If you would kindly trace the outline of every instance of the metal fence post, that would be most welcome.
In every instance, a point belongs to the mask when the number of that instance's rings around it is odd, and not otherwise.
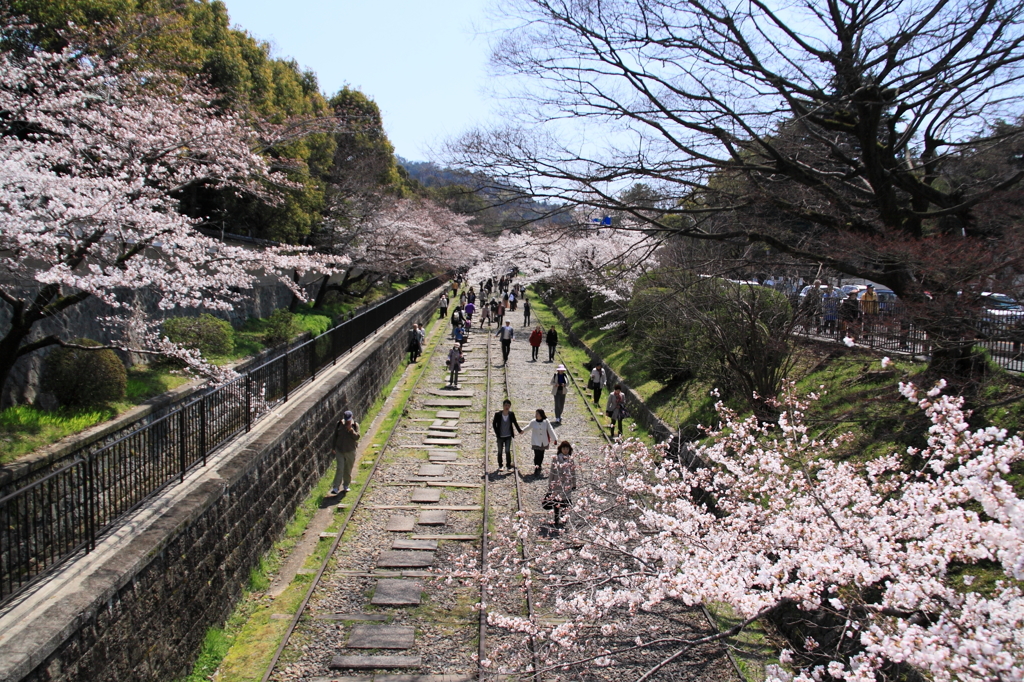
[[[200,404],[200,445],[203,461],[204,468],[207,463],[207,454],[208,450],[207,437],[207,425],[208,393],[202,397]]]
[[[283,402],[287,402],[289,395],[289,352],[287,347],[283,357],[283,378],[284,382],[283,391]]]
[[[95,517],[98,505],[94,499],[95,492],[97,489],[94,479],[93,455],[88,455],[84,461],[85,493],[84,497],[86,518],[85,518],[87,541],[87,550],[91,551],[95,549],[96,539],[96,531],[97,525]]]
[[[185,428],[186,423],[185,416],[185,411],[182,407],[178,412],[179,446],[180,481],[184,481],[186,469],[186,452],[187,448]]]
[[[245,379],[244,390],[245,394],[244,407],[246,415],[246,432],[251,431],[252,421],[251,398],[251,372],[246,372]]]

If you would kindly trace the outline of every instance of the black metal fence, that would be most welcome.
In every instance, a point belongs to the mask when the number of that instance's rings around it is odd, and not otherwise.
[[[848,336],[858,345],[889,352],[929,356],[933,347],[927,332],[914,323],[912,318],[898,302],[883,301],[876,312],[863,311],[859,305],[845,314],[838,301],[825,301],[823,305],[810,311],[797,296],[792,296],[791,302],[798,314],[798,332],[803,332],[805,336],[822,340],[841,342]],[[1011,371],[1024,373],[1024,312],[986,310],[978,314],[968,322],[960,325],[965,328],[964,341],[986,349],[994,362]]]
[[[0,498],[0,604],[6,602],[46,572],[79,551],[93,549],[99,536],[174,480],[183,481],[188,470],[206,462],[208,456],[288,398],[289,394],[439,285],[437,277],[402,292],[319,335],[250,370],[239,377],[126,434],[97,451],[78,453],[50,474]]]

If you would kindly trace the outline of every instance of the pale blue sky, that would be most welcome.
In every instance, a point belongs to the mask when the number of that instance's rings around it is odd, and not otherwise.
[[[363,91],[381,107],[387,134],[399,155],[412,160],[427,160],[431,146],[489,119],[494,108],[484,92],[489,39],[476,31],[487,26],[485,12],[487,0],[275,0],[225,0],[232,22],[257,38],[272,43],[275,57],[292,58],[318,75],[321,90],[329,96],[347,84]]]

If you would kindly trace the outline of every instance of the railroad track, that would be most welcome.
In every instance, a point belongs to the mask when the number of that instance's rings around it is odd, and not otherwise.
[[[315,591],[320,585],[325,573],[341,542],[357,509],[370,486],[370,482],[374,477],[384,458],[402,421],[398,418],[392,426],[376,457],[366,482],[350,505],[347,513],[326,555],[323,559],[298,608],[291,620],[285,634],[263,676],[260,682],[268,682],[276,671],[282,655],[288,646],[297,626],[304,616]],[[440,323],[442,329],[424,361],[425,366],[416,378],[409,394],[409,400],[415,395],[423,378],[428,375],[431,361],[445,338],[443,319]]]
[[[482,534],[482,559],[481,568],[483,572],[487,572],[487,538],[489,530],[490,512],[489,484],[492,473],[490,469],[492,437],[489,420],[493,412],[490,402],[494,365],[492,361],[493,335],[487,334],[486,350],[487,380],[487,394],[483,428],[484,434],[484,510]],[[480,633],[479,661],[487,660],[487,613],[486,590],[481,582]],[[521,460],[518,456],[515,440],[513,438],[512,451],[512,459],[518,463],[513,474],[516,507],[515,512],[526,511],[524,507],[520,473]],[[529,618],[533,619],[535,614],[532,591],[524,581],[522,588]],[[502,399],[510,397],[508,367],[506,362],[501,369],[501,387]],[[536,639],[530,634],[529,639],[529,647],[535,671],[540,667]],[[520,556],[525,563],[528,559],[528,548],[525,542],[519,544]],[[484,667],[480,667],[479,679],[482,681],[490,676]]]
[[[493,521],[515,513],[538,514],[544,478],[520,473],[530,470],[529,448],[521,455],[512,444],[518,467],[510,477],[490,467],[495,446],[489,419],[505,396],[525,406],[548,388],[536,386],[548,376],[546,365],[521,365],[522,347],[517,348],[513,372],[493,364],[497,340],[485,329],[477,333],[467,346],[468,368],[460,379],[462,389],[446,393],[438,388],[439,351],[446,352],[445,326],[442,322],[411,386],[400,418],[389,428],[362,488],[351,501],[326,554],[317,567],[261,681],[304,679],[313,682],[341,679],[373,678],[373,682],[399,682],[396,673],[445,674],[447,682],[489,681],[508,674],[479,664],[511,649],[523,654],[516,666],[531,667],[535,674],[516,672],[517,677],[534,679],[540,676],[545,644],[530,635],[488,626],[488,614],[527,615],[536,622],[549,605],[522,575],[490,576],[492,580],[506,580],[509,585],[485,585],[492,540],[488,535]],[[414,555],[427,538],[434,538],[432,555],[438,562],[428,571],[395,571],[383,556]],[[568,433],[594,442],[611,442],[581,383],[570,373],[571,382],[601,432],[601,441],[594,437],[578,409]],[[424,600],[382,605],[377,599],[382,583],[420,582]],[[412,525],[423,524],[423,513],[397,536],[391,522],[414,507],[418,512],[433,509],[447,518],[438,529],[416,535]],[[433,463],[438,452],[431,448],[441,448],[448,473],[424,483],[425,474],[410,475],[426,456]],[[408,643],[396,644],[394,639],[376,645],[356,642],[369,631],[388,631],[391,638],[399,630],[407,631]],[[520,561],[527,563],[545,540],[532,533],[516,546]],[[463,404],[460,416],[440,427],[442,410],[427,408],[442,401]],[[452,448],[425,444],[439,428],[452,429]],[[408,488],[417,503],[417,491],[438,490],[432,504],[409,505]],[[426,431],[418,431],[417,422],[432,422]],[[402,655],[380,655],[380,651],[401,650]],[[466,581],[479,570],[481,581]],[[482,411],[479,430],[472,426]]]

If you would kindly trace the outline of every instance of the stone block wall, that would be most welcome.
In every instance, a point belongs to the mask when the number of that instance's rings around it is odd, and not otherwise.
[[[194,482],[195,490],[169,507],[155,524],[136,537],[100,571],[94,571],[72,595],[52,605],[37,617],[62,624],[59,636],[24,645],[26,651],[38,651],[20,664],[0,671],[0,680],[24,680],[28,682],[87,680],[98,682],[137,680],[167,682],[188,674],[208,628],[223,622],[239,598],[253,568],[281,534],[292,514],[331,463],[329,442],[339,412],[351,408],[359,419],[378,397],[404,356],[406,331],[412,322],[426,322],[434,310],[435,291],[413,306],[327,378],[311,392],[288,402],[283,417],[219,465],[212,465]]]

